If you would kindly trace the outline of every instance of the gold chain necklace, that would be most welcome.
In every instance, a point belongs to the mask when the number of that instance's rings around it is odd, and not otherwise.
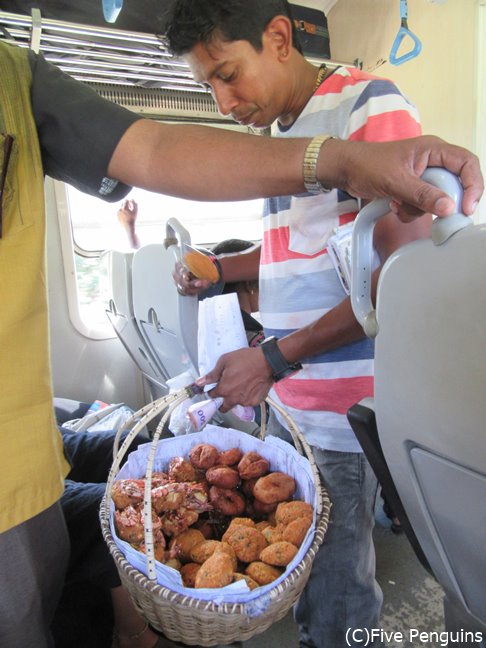
[[[313,89],[313,94],[321,84],[325,78],[328,72],[328,67],[324,64],[322,65],[321,65],[318,72],[316,81],[315,85]]]

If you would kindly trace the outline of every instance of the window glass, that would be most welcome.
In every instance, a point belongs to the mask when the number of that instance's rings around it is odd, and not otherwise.
[[[176,217],[189,232],[192,244],[209,245],[228,238],[240,238],[252,240],[260,240],[262,235],[261,217],[263,205],[263,199],[235,202],[207,202],[191,201],[158,194],[139,189],[133,189],[127,198],[135,200],[138,206],[138,214],[136,230],[141,244],[164,241],[165,235],[165,222],[172,217]],[[80,192],[69,186],[67,188],[70,213],[76,245],[87,251],[114,249],[129,249],[129,243],[125,231],[118,221],[117,212],[122,203],[108,203]]]

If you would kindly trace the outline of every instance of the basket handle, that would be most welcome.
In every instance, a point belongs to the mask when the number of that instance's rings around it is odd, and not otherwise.
[[[288,431],[290,433],[296,449],[301,455],[307,458],[310,464],[316,485],[317,507],[316,513],[320,517],[323,510],[323,497],[322,490],[319,486],[321,483],[321,478],[311,448],[297,425],[286,411],[271,398],[267,397],[265,402],[279,413],[286,422]],[[265,418],[262,411],[261,438],[264,439],[266,432],[266,427]]]

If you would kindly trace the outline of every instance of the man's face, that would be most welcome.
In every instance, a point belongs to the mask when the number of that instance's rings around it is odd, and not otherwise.
[[[282,66],[279,62],[277,52],[264,33],[263,40],[263,49],[258,51],[246,40],[227,42],[215,37],[209,45],[198,43],[185,58],[189,65],[195,80],[210,88],[219,110],[224,115],[228,115],[241,124],[261,128],[271,125],[284,111],[284,83]]]

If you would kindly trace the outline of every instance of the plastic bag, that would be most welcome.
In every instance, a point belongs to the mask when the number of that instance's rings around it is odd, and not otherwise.
[[[172,413],[169,422],[169,428],[174,436],[178,436],[188,434],[194,432],[192,424],[187,415],[187,410],[191,404],[207,399],[207,395],[199,394],[191,398],[185,399]],[[169,388],[169,393],[176,392],[185,387],[193,383],[197,377],[191,369],[166,381]]]

